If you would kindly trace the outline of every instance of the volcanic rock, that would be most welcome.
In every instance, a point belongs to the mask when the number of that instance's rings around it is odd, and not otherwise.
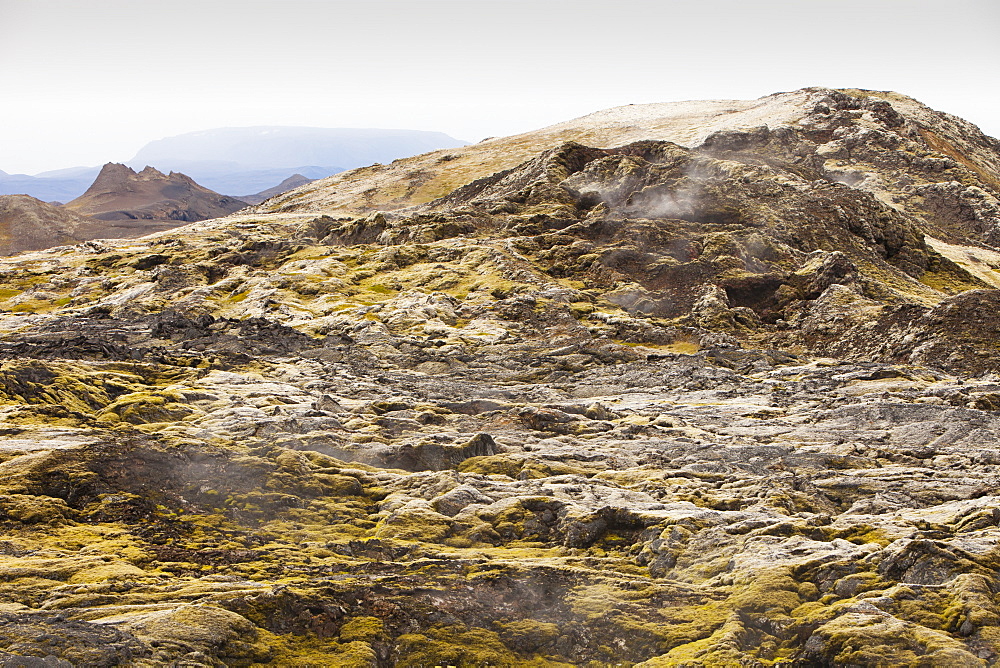
[[[1000,661],[999,369],[996,352],[1000,259],[990,214],[1000,168],[997,143],[966,123],[894,93],[808,88],[756,100],[626,107],[529,133],[347,173],[280,195],[247,212],[145,237],[30,253],[0,261],[0,523],[1,652],[54,665],[505,665],[992,665]]]

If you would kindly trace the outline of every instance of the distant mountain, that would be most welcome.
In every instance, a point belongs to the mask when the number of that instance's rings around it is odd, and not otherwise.
[[[404,130],[260,126],[241,128],[221,128],[184,134],[155,141],[145,145],[127,165],[137,169],[145,165],[153,165],[162,170],[180,171],[218,192],[233,193],[257,192],[273,186],[296,172],[312,179],[324,178],[347,169],[392,161],[438,149],[465,146],[464,142],[439,132]]]
[[[389,161],[437,149],[462,146],[466,143],[439,132],[403,130],[262,126],[241,128],[222,128],[185,134],[150,142],[128,164],[151,164],[163,169],[175,169],[197,163],[216,168],[238,166],[244,170],[311,165],[337,165],[348,168]]]
[[[187,168],[172,168],[190,175],[200,184],[217,192],[241,198],[240,193],[255,193],[272,188],[293,175],[299,174],[310,180],[324,178],[344,171],[339,167],[304,166],[246,171],[238,170],[213,174],[203,167],[199,169],[198,164],[192,164]]]
[[[216,193],[201,186],[185,175],[173,173],[165,175],[150,166],[137,173],[125,165],[109,163],[103,167],[85,193],[64,206],[56,206],[25,194],[0,194],[0,255],[9,255],[24,251],[37,250],[99,238],[130,238],[165,230],[190,222],[223,216],[246,206],[245,202]],[[289,188],[311,181],[302,176]],[[60,170],[71,175],[78,170]]]
[[[96,167],[75,167],[66,169],[45,172],[32,176],[21,174],[9,174],[0,170],[0,195],[25,194],[49,202],[54,201],[65,202],[80,196],[95,179],[101,168]]]
[[[131,229],[142,230],[146,233],[173,227],[189,222],[224,216],[244,207],[245,203],[230,197],[221,195],[202,186],[186,175],[172,172],[168,176],[149,165],[138,173],[123,164],[107,163],[91,186],[82,196],[66,204],[67,209],[107,221],[115,221]]]
[[[85,167],[79,166],[77,167],[66,168],[55,170],[51,170],[35,174],[33,178],[48,179],[89,179],[88,184],[96,177],[100,170],[100,167]]]
[[[101,167],[77,167],[45,172],[36,175],[12,174],[0,171],[0,195],[24,194],[49,202],[67,202],[81,196],[89,187],[101,171]],[[213,173],[202,165],[202,175],[196,180],[202,185],[218,193],[259,192],[271,188],[295,174],[304,175],[309,181],[330,176],[343,171],[340,167],[305,166],[244,171],[236,167],[230,167],[235,171],[227,171],[219,162],[219,172]],[[181,167],[176,171],[189,172]],[[198,164],[193,167],[198,171]]]
[[[467,143],[438,132],[404,130],[303,128],[299,127],[264,126],[260,127],[215,129],[185,134],[154,141],[143,147],[127,165],[138,170],[150,164],[160,170],[184,173],[209,190],[224,194],[257,193],[271,188],[297,173],[313,180],[327,177],[351,168],[389,162],[434,150],[463,146]],[[31,175],[0,172],[0,194],[26,194],[45,201],[67,202],[81,196],[102,170],[98,167],[73,167]]]
[[[71,244],[100,236],[101,223],[61,207],[55,206],[26,195],[0,195],[0,255],[8,255],[29,250],[38,250],[58,245]]]
[[[236,198],[251,205],[258,204],[272,197],[309,183],[313,182],[315,179],[308,178],[301,174],[294,174],[286,179],[276,186],[264,190],[254,194],[241,196]]]

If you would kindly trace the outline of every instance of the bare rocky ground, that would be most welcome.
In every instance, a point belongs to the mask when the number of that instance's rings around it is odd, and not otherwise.
[[[1000,661],[999,383],[994,141],[905,97],[815,90],[746,106],[764,123],[768,104],[786,111],[771,128],[725,129],[686,148],[655,136],[636,143],[539,143],[531,158],[427,202],[417,197],[375,210],[375,194],[344,209],[311,198],[320,181],[246,213],[136,240],[93,242],[0,260],[0,460],[0,665],[19,666],[560,666],[784,666],[992,665]]]

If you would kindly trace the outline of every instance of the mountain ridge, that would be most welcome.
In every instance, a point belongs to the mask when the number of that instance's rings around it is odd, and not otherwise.
[[[465,143],[439,132],[429,131],[344,128],[316,128],[285,126],[256,126],[248,128],[219,128],[189,133],[150,142],[125,163],[136,170],[151,164],[160,170],[181,172],[190,176],[200,184],[228,196],[257,192],[270,188],[295,173],[301,173],[310,178],[328,176],[346,168],[387,161],[444,146],[456,146]],[[65,202],[79,197],[99,173],[98,167],[77,167],[43,172],[34,176],[0,173],[0,194],[26,193],[48,201],[56,200]]]
[[[175,172],[165,174],[148,165],[138,172],[121,163],[107,163],[101,170],[94,182],[84,194],[65,204],[66,209],[110,221],[150,221],[142,224],[150,233],[170,226],[227,215],[244,207],[245,203],[234,198],[221,195],[199,185],[189,176]]]
[[[593,146],[608,147],[645,139],[660,139],[691,147],[705,141],[712,133],[756,127],[766,116],[775,125],[789,125],[808,115],[809,111],[831,94],[841,96],[864,112],[863,106],[895,103],[908,111],[915,125],[928,134],[920,140],[934,143],[937,130],[945,130],[964,140],[960,151],[944,143],[942,149],[959,155],[972,154],[972,163],[988,165],[990,173],[1000,172],[996,156],[996,140],[985,135],[973,124],[956,117],[934,111],[911,98],[892,92],[858,91],[859,98],[834,89],[806,88],[797,91],[777,93],[754,100],[718,100],[628,105],[600,111],[534,131],[510,137],[490,139],[475,145],[433,152],[388,165],[363,168],[319,180],[305,189],[286,194],[289,211],[304,210],[311,204],[319,210],[342,210],[346,213],[397,208],[434,199],[465,183],[514,166],[530,156],[535,145],[557,145],[565,141],[591,142]],[[393,201],[368,198],[362,205],[360,193],[383,182],[406,183],[405,198]],[[260,213],[281,212],[284,200],[278,199]],[[438,176],[445,171],[460,178]],[[336,194],[336,198],[322,195],[325,190]],[[316,193],[315,203],[308,200],[309,193]],[[346,181],[354,183],[354,191],[344,185]],[[420,176],[406,176],[407,171]]]
[[[237,198],[245,202],[250,205],[258,204],[269,198],[283,193],[295,188],[309,183],[316,179],[311,179],[299,173],[295,173],[284,180],[275,186],[253,194],[241,196]]]
[[[287,171],[274,181],[280,181],[309,165],[321,166],[327,174],[305,174],[311,177],[326,176],[345,169],[394,160],[442,147],[460,146],[465,143],[440,132],[393,129],[323,128],[284,126],[253,126],[237,128],[219,128],[180,135],[150,142],[126,163],[135,168],[152,163],[163,169],[182,171],[201,183],[227,185],[234,194],[258,191],[274,186],[275,182],[263,184],[250,180],[253,171],[283,169]],[[232,184],[233,178],[242,174],[241,181]]]
[[[250,126],[235,128],[217,128],[178,135],[150,142],[127,163],[131,165],[161,163],[164,168],[172,169],[170,162],[180,158],[189,163],[202,161],[229,162],[246,168],[289,167],[312,164],[344,164],[352,167],[411,154],[421,148],[443,148],[464,143],[441,132],[397,129],[353,128],[328,128],[289,126]]]

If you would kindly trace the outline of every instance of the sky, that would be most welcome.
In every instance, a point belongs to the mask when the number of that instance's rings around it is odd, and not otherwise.
[[[978,124],[987,134],[1000,137],[1000,86],[995,85],[1000,53],[1000,0],[622,0],[597,2],[553,0],[290,0],[272,1],[0,0],[0,171],[24,173],[129,160],[147,141],[209,128],[266,125],[391,128],[441,131],[466,141],[524,132],[616,105],[698,99],[747,99],[808,86],[847,87],[897,91]]]

